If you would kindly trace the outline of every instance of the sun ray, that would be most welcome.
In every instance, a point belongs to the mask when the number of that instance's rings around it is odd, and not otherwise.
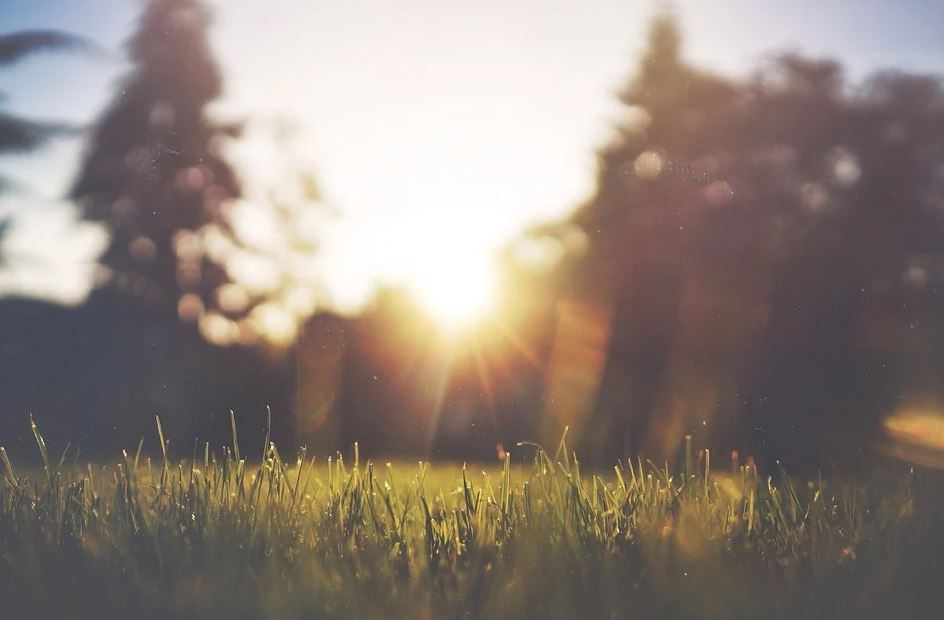
[[[489,374],[489,369],[486,363],[483,350],[477,339],[472,345],[473,358],[477,376],[486,402],[486,406],[493,416],[495,408],[494,401],[494,395]]]
[[[513,330],[502,320],[496,319],[494,323],[496,329],[501,336],[511,344],[513,348],[527,360],[530,365],[536,369],[540,370],[542,366],[541,360],[536,351],[515,334]]]
[[[432,458],[441,417],[446,395],[447,394],[454,364],[454,357],[450,355],[443,360],[438,379],[436,383],[434,404],[431,414],[426,443],[426,453]]]

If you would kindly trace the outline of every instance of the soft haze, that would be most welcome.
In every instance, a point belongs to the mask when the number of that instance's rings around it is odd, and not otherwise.
[[[226,81],[226,94],[214,112],[225,117],[293,127],[292,169],[314,171],[326,202],[338,215],[325,221],[322,260],[330,291],[339,307],[357,307],[377,281],[400,283],[426,294],[456,275],[467,282],[487,281],[493,253],[527,225],[563,216],[592,190],[595,151],[620,113],[614,94],[632,72],[648,20],[661,2],[486,1],[467,3],[424,0],[339,2],[228,0],[213,3],[217,17],[212,37]],[[771,51],[790,49],[841,58],[856,78],[880,66],[932,71],[944,65],[944,48],[934,27],[944,22],[944,7],[925,2],[761,2],[746,0],[692,1],[676,3],[686,32],[686,54],[698,64],[731,73],[746,71]],[[136,0],[7,0],[0,29],[63,28],[91,36],[114,54],[101,59],[61,55],[37,56],[0,75],[0,89],[9,93],[9,107],[30,117],[92,123],[108,103],[122,71],[121,44],[130,36],[143,3]],[[0,198],[0,212],[18,213],[10,244],[40,260],[13,262],[0,274],[0,292],[52,297],[67,304],[79,302],[90,278],[90,262],[104,242],[92,225],[76,225],[69,205],[61,201],[82,152],[80,140],[61,140],[32,155],[2,158],[0,166],[22,184],[23,191]],[[284,158],[259,158],[241,172],[248,184],[275,184],[285,166]],[[41,278],[26,270],[31,263],[54,267]]]

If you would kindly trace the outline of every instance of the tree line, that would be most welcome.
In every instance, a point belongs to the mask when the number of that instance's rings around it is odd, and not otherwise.
[[[662,13],[652,21],[645,50],[620,96],[626,114],[598,155],[596,190],[570,217],[529,230],[508,250],[505,327],[515,338],[489,335],[456,355],[447,378],[415,309],[395,292],[380,294],[361,318],[311,317],[313,303],[293,311],[277,286],[243,287],[233,264],[267,257],[235,228],[229,206],[244,193],[221,148],[244,128],[212,121],[205,109],[221,92],[222,78],[205,40],[210,15],[198,0],[151,0],[128,47],[132,68],[94,130],[71,196],[88,220],[102,222],[110,232],[97,287],[77,319],[47,316],[57,339],[36,358],[54,357],[57,346],[84,337],[62,377],[106,346],[115,352],[80,375],[93,387],[106,375],[129,386],[119,419],[133,415],[134,399],[186,412],[192,419],[277,400],[299,442],[330,428],[333,442],[365,438],[378,451],[404,449],[486,457],[498,445],[538,437],[548,440],[569,424],[588,454],[607,460],[635,451],[671,459],[682,435],[693,432],[704,445],[813,463],[852,463],[882,446],[882,419],[908,405],[933,406],[942,395],[944,232],[944,90],[940,76],[886,70],[853,85],[838,62],[781,54],[745,78],[723,77],[686,60],[675,15]],[[303,327],[289,331],[295,344],[277,357],[265,345],[265,321],[277,321],[279,311]],[[18,34],[0,38],[0,61],[41,46],[75,41],[60,33],[8,47]],[[19,133],[2,132],[0,148],[33,146],[52,129],[19,122]],[[196,359],[169,382],[182,396],[169,398],[159,387],[165,366],[181,356]],[[22,324],[31,312],[6,302],[4,325]],[[517,250],[524,246],[552,257],[539,265]],[[76,382],[76,398],[111,407]],[[394,417],[393,432],[370,431]],[[405,365],[422,370],[413,375],[391,370]],[[225,352],[211,343],[245,344]],[[430,398],[428,385],[438,382],[442,393]],[[189,422],[205,434],[214,423]]]

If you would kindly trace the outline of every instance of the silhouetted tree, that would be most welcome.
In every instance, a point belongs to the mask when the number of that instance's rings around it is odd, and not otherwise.
[[[70,33],[48,30],[33,30],[16,32],[0,35],[0,66],[14,63],[29,55],[44,51],[59,50],[73,50],[88,51],[95,48],[88,40]],[[0,155],[31,150],[39,146],[51,137],[73,131],[73,127],[65,124],[35,121],[0,111]],[[11,218],[0,219],[0,265],[4,262],[2,244],[11,224]],[[0,174],[0,193],[8,191],[14,182]],[[5,94],[0,90],[0,103],[5,99]]]
[[[722,80],[689,67],[681,57],[680,38],[673,14],[664,12],[653,21],[637,74],[621,94],[627,117],[611,144],[600,152],[598,160],[598,189],[593,199],[579,210],[574,219],[590,238],[590,253],[575,266],[574,286],[577,295],[611,308],[612,328],[595,411],[601,436],[596,440],[610,457],[643,447],[651,433],[653,411],[666,407],[664,386],[672,364],[672,351],[679,336],[678,318],[685,284],[684,257],[692,245],[692,219],[706,173],[701,166],[725,128],[718,112],[735,96],[733,88]],[[645,447],[650,453],[663,450],[657,443]],[[669,433],[680,434],[683,430],[672,428]]]
[[[942,396],[944,357],[940,294],[944,272],[944,227],[941,220],[944,155],[944,97],[939,77],[880,73],[856,89],[848,88],[839,64],[786,54],[765,65],[749,80],[733,82],[690,67],[682,57],[672,15],[656,18],[637,75],[621,96],[628,112],[612,143],[599,152],[598,192],[572,218],[590,238],[589,252],[565,265],[564,295],[610,309],[609,343],[595,410],[599,435],[590,441],[606,448],[607,458],[638,447],[657,458],[671,457],[683,433],[695,430],[719,447],[739,447],[776,457],[793,457],[798,464],[846,460],[875,445],[879,421],[901,398]]]
[[[153,0],[146,8],[128,48],[133,68],[121,84],[118,95],[99,123],[72,191],[87,219],[101,221],[109,228],[110,244],[102,259],[104,287],[128,299],[135,298],[167,314],[176,313],[180,298],[189,292],[207,300],[224,276],[222,270],[205,260],[193,236],[200,227],[216,220],[222,203],[240,193],[234,173],[218,153],[221,141],[235,132],[234,128],[217,124],[206,118],[205,107],[221,93],[221,78],[206,41],[209,13],[199,0]]]
[[[72,50],[89,51],[95,48],[88,40],[71,33],[47,30],[17,32],[0,35],[0,66],[14,63],[29,55],[44,51],[59,50]],[[30,150],[39,146],[51,137],[67,132],[74,131],[74,127],[61,123],[54,123],[31,120],[0,111],[0,155],[10,153]],[[0,176],[0,192],[7,190],[11,184],[10,179]],[[0,102],[5,98],[5,94],[0,90]]]
[[[838,66],[789,56],[779,62],[777,79],[754,83],[758,109],[754,128],[762,132],[761,115],[767,119],[769,136],[789,145],[793,168],[803,176],[793,181],[796,211],[807,215],[805,227],[794,226],[792,247],[773,265],[769,324],[759,347],[761,360],[749,398],[755,401],[752,414],[759,441],[803,459],[848,461],[871,452],[878,440],[878,421],[906,405],[939,403],[944,393],[944,327],[940,318],[944,309],[944,225],[941,195],[944,165],[944,91],[940,77],[880,72],[856,91],[845,91]]]
[[[198,0],[151,0],[129,45],[132,69],[97,126],[71,193],[86,219],[104,223],[111,241],[102,260],[103,284],[84,307],[66,309],[39,302],[10,299],[0,305],[3,374],[0,388],[6,396],[0,412],[0,435],[17,438],[23,411],[30,411],[53,430],[48,437],[62,448],[67,440],[94,452],[107,444],[128,445],[153,436],[153,414],[159,414],[167,434],[185,441],[179,447],[196,437],[216,443],[224,437],[230,408],[241,420],[240,437],[252,444],[264,438],[267,406],[273,413],[273,434],[291,444],[296,419],[293,412],[295,369],[289,356],[267,356],[246,347],[220,348],[177,318],[197,320],[210,316],[209,332],[223,320],[209,310],[220,301],[219,290],[231,280],[222,256],[246,245],[254,238],[240,239],[229,210],[239,196],[239,183],[219,152],[219,144],[238,132],[233,128],[208,120],[204,109],[221,91],[220,77],[206,44],[207,12]],[[270,307],[262,317],[271,330],[285,330],[283,316]],[[292,295],[290,308],[311,311],[304,295]],[[231,336],[236,322],[223,323],[230,344],[243,341]],[[247,315],[259,300],[252,296],[240,311]],[[234,308],[241,297],[230,290],[227,307]]]

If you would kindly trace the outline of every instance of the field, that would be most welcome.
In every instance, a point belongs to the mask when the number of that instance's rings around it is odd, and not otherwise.
[[[934,474],[885,464],[863,481],[796,481],[782,471],[765,474],[750,465],[729,462],[716,466],[714,456],[686,444],[679,467],[657,466],[642,459],[623,461],[607,472],[585,472],[564,439],[548,451],[532,444],[516,446],[502,464],[483,472],[481,466],[376,463],[306,455],[286,459],[270,442],[251,451],[239,444],[233,423],[233,444],[216,450],[206,445],[183,463],[130,451],[114,464],[83,464],[49,454],[39,431],[33,426],[40,463],[20,470],[3,451],[0,490],[0,609],[4,618],[734,618],[935,617],[938,532]]]

